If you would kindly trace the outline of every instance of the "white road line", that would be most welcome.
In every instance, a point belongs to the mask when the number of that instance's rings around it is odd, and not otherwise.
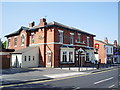
[[[115,86],[116,85],[112,85],[107,88],[111,88]]]
[[[113,79],[113,77],[110,77],[110,78],[98,81],[93,84],[96,84],[106,81]]]
[[[72,89],[75,90],[80,89],[80,87],[76,87],[78,88]]]

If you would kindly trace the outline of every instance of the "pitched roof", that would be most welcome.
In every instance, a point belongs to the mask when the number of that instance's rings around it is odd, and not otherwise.
[[[77,31],[75,32],[83,33],[89,35],[96,36],[96,35],[89,33],[79,29],[73,27],[67,26],[63,24],[62,24],[54,21],[49,23],[45,26],[54,26],[65,29],[72,31]]]
[[[30,46],[32,47],[28,47],[15,51],[16,52],[12,52],[12,54],[21,54],[25,52],[29,51],[36,48],[40,48],[37,46]]]
[[[106,44],[104,45],[115,46],[113,44],[109,43],[105,43],[105,42],[100,40],[96,40],[96,41]]]
[[[44,26],[40,27],[39,25],[32,27],[27,27],[23,26],[17,31],[7,35],[4,37],[11,37],[9,36],[19,35],[21,30],[25,30],[26,32],[29,31],[27,32],[32,31],[36,31],[40,28],[47,28],[52,27],[56,27],[69,30],[71,31],[75,31],[81,33],[83,33],[89,35],[96,36],[96,35],[89,33],[79,29],[72,27],[67,26],[57,22],[53,21],[54,22],[51,22]]]
[[[25,31],[29,30],[29,28],[24,26],[20,26],[22,27],[18,30],[10,34],[4,36],[7,37],[14,36],[15,35],[19,35],[21,30],[25,30]]]

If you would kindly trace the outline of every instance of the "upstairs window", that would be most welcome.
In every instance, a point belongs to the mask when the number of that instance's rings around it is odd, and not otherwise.
[[[59,43],[63,43],[63,31],[59,30]]]
[[[15,37],[14,40],[14,46],[17,46],[17,37]]]
[[[34,33],[31,33],[31,43],[34,43]]]
[[[70,44],[74,44],[74,33],[70,33]]]
[[[8,39],[8,47],[10,47],[10,39]]]
[[[87,46],[90,46],[90,37],[87,37]]]
[[[10,39],[8,39],[8,47],[10,47]]]
[[[81,34],[78,34],[78,38],[77,42],[81,42],[80,41]]]
[[[24,45],[25,41],[25,36],[23,34],[21,37],[21,44]]]

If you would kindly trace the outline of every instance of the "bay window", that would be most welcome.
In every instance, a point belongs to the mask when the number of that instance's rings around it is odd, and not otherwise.
[[[62,47],[61,52],[61,63],[74,63],[74,49],[67,49],[69,48],[63,49]]]

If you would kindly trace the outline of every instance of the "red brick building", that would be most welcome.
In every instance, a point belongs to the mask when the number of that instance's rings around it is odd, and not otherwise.
[[[98,40],[94,40],[95,53],[96,51],[98,54],[98,59],[99,59],[101,63],[105,63],[105,64],[114,62],[113,61],[113,44],[108,43],[108,41],[106,37],[104,41]]]
[[[23,26],[17,31],[8,35],[6,35],[8,42],[8,48],[11,49],[19,50],[23,48],[35,46],[38,46],[39,48],[39,64],[40,66],[53,67],[57,67],[61,65],[69,65],[67,64],[74,65],[78,65],[78,51],[80,48],[84,51],[81,56],[82,65],[85,65],[86,62],[88,62],[93,59],[94,51],[94,39],[95,35],[89,33],[78,29],[61,24],[57,22],[53,22],[47,23],[45,18],[41,18],[40,21],[39,25],[35,26],[34,25],[35,23],[33,22],[29,24],[29,27],[25,27]],[[21,58],[24,59],[24,57]]]

